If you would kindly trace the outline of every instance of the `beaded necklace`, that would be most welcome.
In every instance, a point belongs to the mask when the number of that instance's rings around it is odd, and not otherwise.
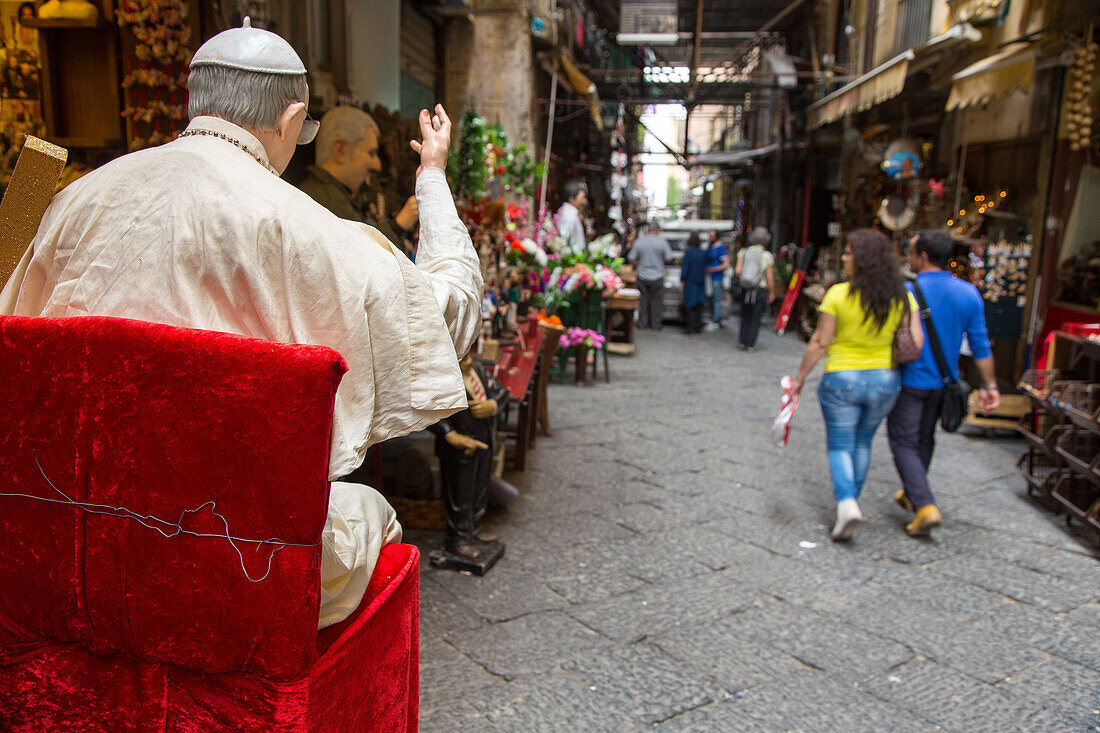
[[[268,170],[274,173],[274,169],[268,163],[264,161],[262,157],[246,147],[238,140],[226,134],[221,132],[203,129],[190,129],[182,132],[177,136],[180,138],[201,135],[215,137],[221,139],[234,145],[249,155]]]

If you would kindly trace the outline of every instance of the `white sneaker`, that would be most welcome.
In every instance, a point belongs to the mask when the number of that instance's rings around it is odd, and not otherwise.
[[[835,541],[845,541],[850,539],[857,524],[863,520],[863,516],[855,499],[846,499],[838,502],[836,512],[836,522],[831,533],[831,538]]]
[[[720,326],[718,323],[708,322],[704,327],[704,331],[709,332],[713,332],[719,330]]]

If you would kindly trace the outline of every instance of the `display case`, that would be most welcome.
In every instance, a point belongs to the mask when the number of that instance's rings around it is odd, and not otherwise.
[[[91,20],[31,18],[23,20],[23,25],[38,29],[43,109],[47,139],[66,148],[104,148],[121,146],[125,138],[121,116],[121,90],[119,29],[114,21],[114,0],[98,0],[95,4],[100,11],[99,17]]]

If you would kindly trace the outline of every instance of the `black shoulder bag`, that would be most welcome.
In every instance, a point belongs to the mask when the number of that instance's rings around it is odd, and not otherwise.
[[[946,432],[956,432],[968,413],[968,399],[971,388],[963,378],[952,379],[931,316],[931,312],[926,302],[918,281],[914,280],[914,292],[920,306],[920,313],[944,386],[944,393],[940,411],[940,425]]]

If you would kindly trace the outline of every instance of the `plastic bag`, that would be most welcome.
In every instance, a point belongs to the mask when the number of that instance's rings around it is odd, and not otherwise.
[[[790,423],[799,405],[799,396],[794,394],[792,390],[793,379],[785,375],[781,380],[780,384],[783,391],[781,398],[780,407],[771,430],[772,439],[779,448],[785,448],[788,443],[791,428]]]

